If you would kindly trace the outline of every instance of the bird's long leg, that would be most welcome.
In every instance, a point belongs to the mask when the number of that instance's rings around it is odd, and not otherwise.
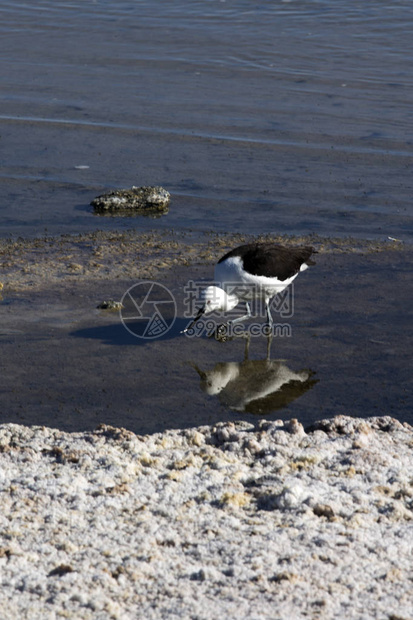
[[[250,334],[248,333],[246,336],[246,341],[244,353],[244,362],[248,361],[249,355],[250,338]]]
[[[270,310],[270,300],[266,299],[266,311],[269,330],[268,329],[267,346],[267,361],[270,360],[270,356],[271,346],[273,338],[273,319]]]
[[[222,324],[217,327],[215,334],[218,334],[218,339],[224,342],[227,338],[228,326],[241,322],[251,317],[251,310],[248,302],[246,302],[246,306],[247,314],[244,315],[233,320],[228,321],[226,324]]]
[[[234,324],[246,320],[251,317],[251,311],[250,306],[248,302],[246,302],[246,306],[247,314],[244,315],[228,322],[231,324]]]
[[[273,325],[273,319],[270,310],[270,300],[266,300],[265,304],[266,306],[266,311],[268,324],[271,328]]]
[[[273,338],[273,334],[272,330],[271,330],[268,335],[267,340],[267,355],[266,360],[269,361],[270,359],[271,347]]]

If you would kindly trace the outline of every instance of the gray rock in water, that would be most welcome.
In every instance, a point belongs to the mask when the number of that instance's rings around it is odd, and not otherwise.
[[[117,311],[123,308],[123,304],[119,301],[109,300],[107,301],[105,300],[98,305],[97,308],[98,309],[110,311]]]
[[[170,193],[160,186],[149,186],[137,187],[133,186],[131,189],[121,190],[115,190],[97,197],[90,203],[96,211],[112,211],[135,210],[145,212],[156,212],[167,213],[170,199]]]

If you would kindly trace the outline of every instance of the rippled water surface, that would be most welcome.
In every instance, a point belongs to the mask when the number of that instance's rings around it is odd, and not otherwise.
[[[0,235],[80,232],[97,228],[172,228],[219,231],[309,233],[412,239],[412,111],[413,9],[409,0],[352,2],[346,0],[273,2],[169,1],[92,1],[4,2],[0,4],[1,63],[0,130],[2,197]],[[92,198],[110,188],[160,184],[173,194],[169,215],[158,218],[108,218],[94,215],[89,204]]]

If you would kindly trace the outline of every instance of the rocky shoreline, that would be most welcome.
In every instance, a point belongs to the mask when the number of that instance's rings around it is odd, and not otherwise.
[[[46,427],[6,424],[0,425],[0,447],[2,499],[0,557],[2,580],[0,603],[3,617],[12,618],[181,618],[379,618],[407,620],[413,607],[412,581],[413,513],[413,428],[388,417],[361,419],[339,416],[305,429],[297,420],[226,423],[140,436],[124,429],[102,425],[92,432],[68,433]]]

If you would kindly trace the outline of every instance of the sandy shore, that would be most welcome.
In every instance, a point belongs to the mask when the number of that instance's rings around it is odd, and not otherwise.
[[[195,618],[364,618],[409,619],[413,608],[412,579],[413,515],[411,473],[413,466],[413,428],[388,417],[359,419],[337,417],[306,430],[296,420],[215,425],[144,436],[106,426],[91,432],[69,434],[48,428],[5,424],[0,427],[2,510],[0,557],[2,580],[0,603],[2,617],[13,618]]]
[[[95,281],[135,278],[154,278],[165,269],[196,264],[214,264],[218,258],[231,248],[250,241],[270,241],[287,245],[312,244],[320,253],[373,253],[391,250],[401,251],[410,248],[399,242],[390,240],[376,241],[348,238],[324,238],[316,235],[301,237],[275,235],[253,236],[237,234],[205,234],[177,233],[170,231],[155,231],[148,233],[136,231],[116,232],[100,232],[29,239],[20,238],[16,240],[0,239],[0,254],[1,280],[6,290],[19,291],[30,290],[82,281]]]

